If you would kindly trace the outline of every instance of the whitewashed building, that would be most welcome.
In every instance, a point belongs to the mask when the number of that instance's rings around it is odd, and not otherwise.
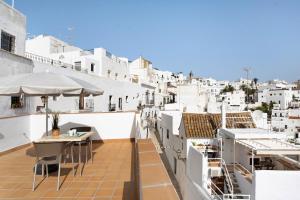
[[[39,36],[26,40],[26,56],[32,59],[41,61],[51,65],[56,65],[61,66],[67,68],[71,68],[82,72],[96,75],[109,78],[115,80],[126,81],[130,81],[128,62],[128,58],[119,57],[114,55],[103,48],[95,48],[91,50],[84,50],[78,47],[73,46],[67,43],[52,36],[44,35],[39,35]]]
[[[287,109],[289,107],[289,103],[292,101],[292,97],[293,93],[291,89],[276,89],[272,90],[269,90],[268,95],[266,97],[267,103],[270,104],[271,102],[275,104],[279,104],[280,105],[280,109]]]
[[[26,17],[21,13],[15,9],[6,4],[4,1],[0,1],[0,39],[1,43],[0,52],[0,64],[1,68],[0,75],[1,76],[13,75],[23,73],[31,73],[33,70],[33,63],[31,60],[24,57],[25,48],[26,30]],[[30,103],[29,98],[20,98],[22,97],[0,97],[0,110],[1,116],[14,115],[22,114],[30,112]]]

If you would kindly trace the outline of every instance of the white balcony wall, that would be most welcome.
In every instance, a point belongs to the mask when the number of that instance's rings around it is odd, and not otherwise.
[[[207,190],[208,168],[208,162],[207,158],[203,154],[198,151],[193,147],[189,147],[189,151],[186,163],[187,167],[186,172],[186,177],[187,186],[186,191],[184,195],[184,199],[193,200],[197,200],[201,199],[206,200],[211,199]]]
[[[22,116],[5,118],[0,119],[0,152],[8,150],[15,147],[26,144],[30,142],[30,132],[31,134],[30,125],[30,117],[31,116],[27,115],[26,116]]]
[[[90,126],[96,133],[93,138],[97,140],[122,139],[126,139],[135,138],[136,132],[136,123],[135,112],[116,112],[114,113],[97,113],[65,114],[61,114],[59,124],[62,133],[66,133],[71,127],[86,126]],[[45,130],[46,122],[45,114],[33,114],[35,115],[30,115],[15,117],[4,118],[0,119],[0,152],[25,144],[40,138],[45,134]],[[51,129],[51,116],[49,119],[49,132]]]
[[[265,200],[269,199],[276,200],[289,200],[287,199],[296,200],[300,200],[299,190],[300,186],[300,171],[290,171],[268,170],[256,170],[255,173],[254,186],[254,190],[253,194],[255,194],[254,199],[257,200]]]

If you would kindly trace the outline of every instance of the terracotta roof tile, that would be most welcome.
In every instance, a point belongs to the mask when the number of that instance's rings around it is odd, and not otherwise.
[[[221,128],[221,114],[211,114],[209,113],[205,114],[187,113],[183,113],[183,118],[182,116],[184,127],[185,127],[186,135],[187,138],[214,138],[216,133],[217,129]],[[227,120],[226,123],[226,127],[229,128],[255,128],[255,125],[251,116],[251,112],[242,112],[240,113],[227,113],[226,116]]]

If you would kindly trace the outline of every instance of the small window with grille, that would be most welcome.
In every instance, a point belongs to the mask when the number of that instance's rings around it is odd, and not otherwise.
[[[80,71],[81,71],[81,61],[78,61],[74,63],[75,67],[75,70]]]
[[[12,96],[11,99],[11,107],[12,109],[21,108],[23,107],[21,97],[19,96]]]
[[[8,51],[12,53],[16,52],[15,51],[15,36],[12,35],[6,32],[2,31],[1,32],[1,49]]]

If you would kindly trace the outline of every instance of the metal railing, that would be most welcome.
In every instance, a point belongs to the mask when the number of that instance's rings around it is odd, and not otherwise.
[[[25,52],[25,57],[32,60],[43,63],[51,65],[60,67],[71,68],[73,69],[75,67],[71,64],[65,63],[59,60],[52,59],[47,57],[39,56],[41,55],[36,55],[31,53]]]
[[[220,190],[218,186],[216,186],[211,180],[209,184],[208,185],[208,186],[211,191],[211,195],[213,196],[213,199],[221,200],[224,198],[222,198],[224,195],[224,193]],[[216,189],[213,189],[214,188]]]
[[[238,194],[225,194],[220,190],[218,186],[217,186],[212,182],[211,181],[208,185],[208,186],[211,191],[212,198],[216,200],[233,200],[231,199],[238,200],[250,200],[251,198],[251,196],[250,195]]]
[[[227,168],[226,165],[225,161],[221,158],[211,158],[207,160],[211,161],[209,160],[214,161],[219,161],[220,165],[221,163],[221,168],[223,169],[224,177],[225,175],[225,180],[227,180],[228,184],[228,189],[231,194],[233,194],[234,190],[232,182]]]
[[[243,173],[252,175],[252,173],[246,168],[242,165],[238,163],[235,164],[236,168],[239,167],[243,172]]]
[[[251,199],[250,195],[238,194],[223,194],[223,200],[233,200],[231,199],[238,200],[249,200]]]
[[[225,180],[227,180],[229,187],[229,189],[228,187],[230,193],[233,194],[234,190],[232,182],[228,171],[224,160],[222,159],[221,158],[222,167],[223,165],[222,169],[223,169],[225,173],[224,172],[225,178]]]

